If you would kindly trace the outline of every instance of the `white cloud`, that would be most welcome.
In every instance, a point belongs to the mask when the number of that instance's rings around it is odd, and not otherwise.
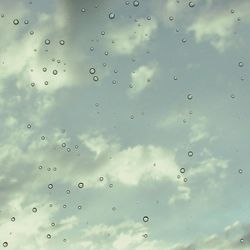
[[[147,20],[139,18],[137,22],[133,22],[132,24],[128,24],[123,26],[120,24],[116,24],[111,32],[110,37],[110,39],[114,41],[116,43],[112,44],[112,47],[116,53],[123,55],[127,55],[132,53],[136,50],[134,49],[138,49],[142,48],[151,37],[153,32],[157,28],[157,24],[155,20]],[[139,24],[140,26],[137,25]]]
[[[140,93],[145,89],[149,87],[153,82],[152,79],[154,76],[156,72],[157,68],[156,64],[152,64],[148,65],[145,65],[141,66],[132,73],[131,74],[132,87],[128,92],[130,96],[133,96]]]

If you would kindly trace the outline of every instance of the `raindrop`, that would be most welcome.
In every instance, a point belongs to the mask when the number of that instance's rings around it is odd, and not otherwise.
[[[138,7],[139,5],[139,1],[135,0],[133,3],[133,6]]]
[[[188,156],[191,157],[193,156],[193,152],[192,151],[188,151]]]
[[[147,16],[147,20],[151,20],[151,17],[149,16]]]
[[[79,146],[77,145],[75,145],[75,149],[78,149]]]
[[[55,167],[54,166],[53,171],[56,171],[58,169]]]
[[[50,189],[54,188],[53,187],[53,184],[49,184],[48,187]]]
[[[241,169],[240,168],[238,172],[241,174],[243,173],[243,170]]]
[[[62,147],[66,147],[66,143],[64,143],[66,142],[62,143]]]
[[[188,100],[191,100],[193,98],[192,94],[188,94],[187,97]]]
[[[35,85],[35,83],[33,81],[31,84],[31,87],[34,87]]]
[[[144,238],[148,238],[148,234],[144,234],[143,236]]]
[[[174,19],[173,15],[172,17],[171,15],[169,18],[170,21],[173,21]]]
[[[98,81],[99,79],[99,77],[98,76],[94,76],[93,79],[94,81]]]
[[[243,67],[244,65],[244,63],[243,62],[239,62],[238,65],[239,67]]]
[[[186,43],[187,41],[186,37],[185,39],[184,37],[182,40],[182,43]]]
[[[34,35],[34,31],[30,31],[30,35]]]
[[[36,213],[37,212],[37,208],[35,207],[33,207],[32,210],[32,212]]]
[[[84,187],[84,183],[80,182],[79,184],[78,182],[78,188],[83,188]]]
[[[47,85],[48,85],[48,81],[45,81],[44,84]]]
[[[53,70],[53,74],[56,75],[58,74],[58,71],[57,70]]]
[[[48,166],[47,171],[51,171],[51,168],[49,167]]]
[[[45,140],[45,136],[41,136],[41,140]]]
[[[28,124],[27,127],[28,128],[30,129],[31,128],[31,124]]]
[[[12,217],[11,220],[13,223],[15,221],[15,217]]]
[[[103,31],[102,30],[101,35],[105,35],[105,32]]]
[[[90,74],[94,74],[96,72],[95,68],[90,68],[89,71]]]
[[[186,178],[184,178],[184,182],[187,182],[189,180]]]
[[[196,4],[190,1],[189,3],[189,7],[194,7],[195,5]]]
[[[8,246],[8,242],[4,242],[3,245],[3,247],[7,247]]]
[[[44,167],[40,166],[37,168],[41,170],[41,169]]]
[[[174,76],[173,78],[174,80],[178,80],[177,76]]]
[[[82,8],[81,11],[82,12],[84,13],[86,10],[85,8]]]
[[[51,239],[51,235],[49,234],[47,234],[47,238],[50,239]]]
[[[104,55],[105,53],[106,57],[108,55],[108,51],[105,51]]]
[[[144,216],[143,219],[144,222],[148,222],[149,221],[149,217],[148,216]]]
[[[67,148],[67,152],[70,152],[72,150],[69,148]]]
[[[82,208],[82,206],[80,205],[78,205],[78,209],[81,210]]]
[[[234,99],[235,97],[235,95],[233,94],[231,94],[231,98]]]
[[[112,83],[115,84],[118,82],[115,80],[113,80]]]
[[[129,1],[126,1],[125,4],[128,5],[130,4]]]
[[[134,119],[134,115],[130,115],[130,119]]]
[[[185,173],[185,168],[181,168],[180,171],[181,173]]]
[[[26,20],[25,19],[24,24],[28,24],[29,22],[30,21]]]
[[[104,177],[99,177],[99,180],[102,181],[104,180]]]
[[[43,69],[43,72],[46,72],[47,70],[47,68],[45,66]]]
[[[234,9],[230,9],[232,10],[230,11],[232,14],[236,12],[235,11]]]
[[[244,239],[242,237],[240,240],[241,243],[244,243]]]
[[[49,45],[50,44],[50,40],[48,39],[46,39],[45,42],[46,45]]]
[[[109,19],[114,19],[115,18],[115,14],[112,12],[110,13],[109,14]]]
[[[1,18],[5,17],[4,16],[4,14],[1,14]]]
[[[93,51],[95,49],[92,47],[90,47],[90,51]]]
[[[19,24],[19,20],[18,19],[14,19],[13,22],[14,25],[18,25]]]
[[[64,40],[60,40],[59,43],[60,45],[64,45],[65,43],[65,41]]]
[[[54,221],[53,223],[52,221],[51,226],[54,227],[55,225]]]
[[[66,208],[68,206],[65,204],[64,203],[63,208]]]
[[[110,185],[109,183],[109,187],[112,188],[113,186],[112,182]]]

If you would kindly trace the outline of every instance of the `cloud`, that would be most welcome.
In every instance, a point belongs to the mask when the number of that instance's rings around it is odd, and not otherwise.
[[[153,82],[152,79],[154,76],[156,72],[157,68],[156,64],[153,64],[149,65],[145,65],[141,66],[137,69],[131,74],[132,87],[128,92],[130,96],[134,96],[140,93],[145,89],[149,87]]]
[[[139,49],[143,48],[146,43],[151,37],[153,33],[157,28],[157,24],[155,20],[147,20],[140,18],[138,21],[131,24],[123,25],[123,26],[119,23],[114,24],[114,26],[111,26],[110,40],[114,41],[114,43],[111,48],[112,49],[118,54],[123,55],[128,55],[134,52],[136,50],[134,49]]]

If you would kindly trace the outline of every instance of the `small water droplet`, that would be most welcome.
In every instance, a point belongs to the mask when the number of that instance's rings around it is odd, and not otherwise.
[[[31,124],[28,124],[27,127],[28,128],[30,129],[31,128]]]
[[[188,156],[191,157],[193,156],[193,151],[188,151]]]
[[[48,187],[50,189],[54,188],[53,187],[53,184],[49,184]]]
[[[244,243],[244,239],[242,237],[240,240],[241,243]]]
[[[84,13],[86,10],[85,8],[82,8],[81,11],[82,12]]]
[[[79,184],[78,182],[78,188],[83,188],[84,187],[84,183],[80,182]]]
[[[90,68],[89,71],[90,74],[95,74],[96,71],[95,68]]]
[[[194,4],[191,0],[189,3],[189,7],[191,7],[191,8],[195,6],[195,2]]]
[[[52,74],[53,72],[53,75],[57,75],[58,73],[58,71],[57,70],[53,70]]]
[[[240,168],[238,172],[241,174],[243,173],[243,170],[241,169]]]
[[[173,15],[172,17],[171,15],[169,18],[170,21],[173,21],[174,19]]]
[[[192,94],[188,94],[187,97],[188,100],[191,100],[193,98]]]
[[[103,181],[104,179],[104,177],[99,177],[99,181]]]
[[[60,45],[64,45],[65,43],[65,41],[64,40],[60,40],[59,43]]]
[[[45,136],[41,136],[41,140],[45,140]]]
[[[46,45],[49,45],[50,44],[50,40],[48,39],[46,39],[45,42]]]
[[[8,242],[3,242],[3,247],[7,247],[8,246]]]
[[[50,239],[51,239],[51,235],[49,234],[47,234],[47,238]]]
[[[184,37],[182,40],[182,43],[186,43],[187,41],[186,37],[185,39]]]
[[[43,69],[43,72],[46,72],[47,70],[47,68],[45,66]]]
[[[28,24],[30,22],[26,19],[24,22],[24,24]]]
[[[12,217],[11,220],[13,223],[15,221],[15,217]]]
[[[133,6],[138,7],[139,5],[139,1],[135,0],[134,2],[133,0]]]
[[[243,62],[239,62],[238,65],[239,67],[243,67],[244,65],[244,63]]]
[[[18,19],[14,19],[13,22],[14,25],[18,25],[19,24],[19,20]]]
[[[181,168],[180,171],[181,173],[185,173],[185,168]]]
[[[144,216],[143,219],[144,222],[148,222],[149,221],[149,217],[148,216]]]
[[[114,19],[115,18],[115,14],[112,12],[110,13],[109,14],[109,19]]]
[[[94,81],[98,81],[99,79],[99,77],[98,76],[94,76],[93,79]]]
[[[37,208],[35,207],[33,207],[32,210],[33,213],[36,213],[37,212]]]

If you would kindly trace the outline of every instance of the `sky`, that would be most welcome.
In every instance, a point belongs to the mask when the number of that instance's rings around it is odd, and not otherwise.
[[[249,0],[159,0],[155,1],[93,0],[1,0],[0,9],[0,164],[0,249],[27,250],[132,250],[230,250],[250,248],[249,158],[250,86],[249,82],[250,56],[249,42],[250,4]]]

